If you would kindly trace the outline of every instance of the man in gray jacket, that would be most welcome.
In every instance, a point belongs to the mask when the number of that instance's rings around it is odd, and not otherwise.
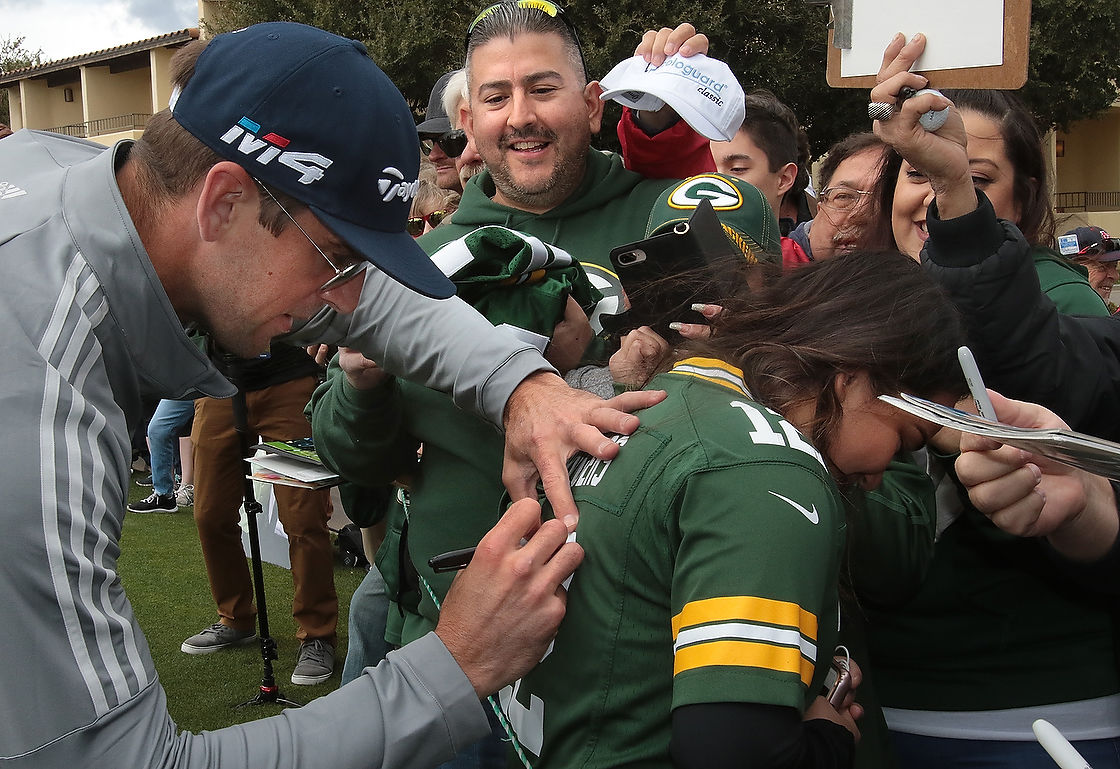
[[[411,116],[402,97],[358,44],[300,24],[270,23],[223,35],[175,61],[172,110],[153,117],[142,139],[108,148],[58,135],[22,130],[0,142],[0,320],[3,330],[2,414],[9,448],[0,464],[0,605],[5,606],[0,664],[0,759],[15,767],[417,767],[434,765],[490,731],[479,699],[525,673],[542,655],[564,612],[563,582],[583,556],[559,520],[541,525],[535,501],[522,501],[482,540],[473,562],[452,587],[438,629],[313,705],[257,722],[198,735],[177,733],[148,650],[117,575],[117,561],[130,464],[130,430],[136,426],[142,397],[230,396],[234,390],[184,334],[183,323],[197,320],[227,350],[250,357],[327,304],[331,310],[318,332],[347,342],[399,373],[447,390],[507,428],[516,467],[505,475],[520,497],[531,483],[528,444],[535,444],[547,489],[566,487],[562,460],[575,449],[610,454],[599,428],[632,431],[637,419],[567,390],[539,355],[500,333],[465,305],[403,230],[420,158]],[[559,497],[560,511],[574,510],[569,497]]]

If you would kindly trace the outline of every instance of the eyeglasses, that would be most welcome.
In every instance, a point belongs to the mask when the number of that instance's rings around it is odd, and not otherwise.
[[[871,194],[869,190],[859,190],[844,186],[828,187],[821,192],[818,198],[819,204],[823,205],[838,211],[849,211],[856,207],[862,200],[864,196]]]
[[[355,278],[365,270],[369,263],[361,259],[357,259],[345,267],[340,269],[314,241],[296,220],[280,202],[268,187],[258,180],[254,178],[257,184],[290,220],[328,264],[334,272],[334,276],[323,284],[319,289],[319,293],[329,292]]]
[[[494,4],[482,10],[468,26],[466,37],[466,48],[469,48],[470,38],[476,27],[487,17],[497,9],[506,6],[538,10],[561,21],[570,33],[575,44],[586,75],[586,68],[585,59],[579,37],[574,25],[561,6],[549,0],[507,0]]]
[[[416,238],[423,234],[427,223],[433,228],[438,226],[449,213],[441,209],[419,217],[409,217],[406,228],[409,234]]]
[[[421,140],[421,146],[425,155],[430,155],[434,145],[438,145],[449,158],[458,158],[466,148],[467,142],[465,131],[457,129],[442,133],[437,137],[429,137]]]

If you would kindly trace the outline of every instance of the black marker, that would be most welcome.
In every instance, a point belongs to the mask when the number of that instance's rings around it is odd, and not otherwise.
[[[442,573],[450,571],[455,571],[463,569],[469,564],[476,549],[475,546],[461,549],[449,551],[435,556],[428,560],[428,565],[437,573]]]

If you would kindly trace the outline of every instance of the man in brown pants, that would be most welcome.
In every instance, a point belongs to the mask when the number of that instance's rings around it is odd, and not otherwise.
[[[239,515],[244,489],[240,442],[235,427],[231,400],[204,398],[197,401],[192,436],[196,446],[195,518],[213,597],[218,607],[219,621],[184,641],[180,649],[189,654],[204,654],[254,642],[256,638],[253,588],[243,551]],[[301,646],[291,680],[294,684],[309,685],[323,682],[333,673],[338,604],[333,581],[333,553],[327,524],[331,513],[329,491],[274,485],[273,489],[281,522],[288,537],[294,593],[292,612]],[[239,361],[234,377],[246,395],[249,434],[268,440],[287,440],[311,436],[311,428],[302,411],[317,383],[318,366],[302,349],[274,342],[269,358]]]

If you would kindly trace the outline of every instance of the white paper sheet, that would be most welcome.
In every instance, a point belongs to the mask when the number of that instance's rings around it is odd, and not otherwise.
[[[882,63],[883,52],[895,33],[900,31],[908,38],[919,32],[927,37],[927,45],[924,54],[913,67],[914,71],[923,71],[999,65],[1003,63],[1003,0],[853,0],[852,49],[841,51],[841,76],[846,77],[877,74]]]

